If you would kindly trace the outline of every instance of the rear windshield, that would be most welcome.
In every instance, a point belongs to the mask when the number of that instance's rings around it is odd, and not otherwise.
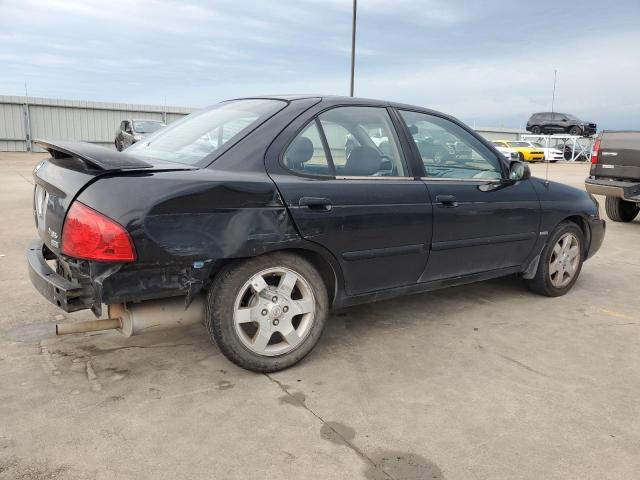
[[[189,115],[153,136],[150,140],[136,143],[127,149],[127,153],[131,153],[140,157],[195,165],[228,142],[239,139],[285,106],[286,102],[277,100],[251,99],[225,102]]]
[[[136,120],[138,121],[133,121],[133,128],[135,132],[140,133],[152,133],[164,126],[161,122],[149,121],[142,121]]]

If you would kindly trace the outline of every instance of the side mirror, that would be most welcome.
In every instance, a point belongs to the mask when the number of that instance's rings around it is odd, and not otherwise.
[[[523,162],[519,161],[511,161],[509,167],[509,174],[508,181],[515,182],[528,179],[531,177],[531,172],[529,166]]]

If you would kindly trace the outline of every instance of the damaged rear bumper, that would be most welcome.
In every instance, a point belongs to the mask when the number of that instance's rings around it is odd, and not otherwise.
[[[31,242],[27,251],[27,261],[30,278],[33,285],[46,299],[66,312],[91,309],[96,316],[100,316],[103,304],[122,304],[181,296],[186,298],[186,305],[207,286],[212,270],[217,264],[212,261],[199,261],[191,262],[186,265],[167,265],[163,266],[97,262],[64,258],[59,258],[47,248],[39,238]],[[52,267],[48,261],[56,261],[56,266]]]
[[[54,258],[45,258],[45,246],[41,240],[33,240],[30,244],[27,251],[27,262],[30,279],[35,288],[48,300],[62,309],[66,312],[72,312],[84,309],[91,308],[94,303],[94,293],[91,287],[67,279],[58,273],[47,263],[47,259],[51,260]]]

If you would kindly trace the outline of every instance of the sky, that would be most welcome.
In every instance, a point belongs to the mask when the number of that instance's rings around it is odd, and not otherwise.
[[[0,0],[0,95],[24,95],[26,82],[29,96],[200,107],[230,98],[268,94],[299,93],[349,95],[352,0],[121,0]],[[397,101],[444,111],[472,125],[520,127],[532,112],[551,110],[554,70],[558,71],[554,110],[571,113],[609,129],[640,129],[640,0],[599,1],[547,0],[530,1],[412,0],[358,0],[355,95]]]

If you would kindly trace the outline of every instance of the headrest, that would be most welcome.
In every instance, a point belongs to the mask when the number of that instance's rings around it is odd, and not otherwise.
[[[409,132],[413,135],[418,134],[419,132],[418,127],[415,125],[413,124],[408,126]]]
[[[357,146],[352,150],[347,159],[344,169],[345,175],[354,176],[370,176],[379,171],[381,166],[381,157],[379,152],[375,148],[367,146]]]
[[[309,138],[302,136],[295,139],[287,150],[285,161],[290,168],[300,168],[313,157],[314,151],[314,147],[312,142]]]

